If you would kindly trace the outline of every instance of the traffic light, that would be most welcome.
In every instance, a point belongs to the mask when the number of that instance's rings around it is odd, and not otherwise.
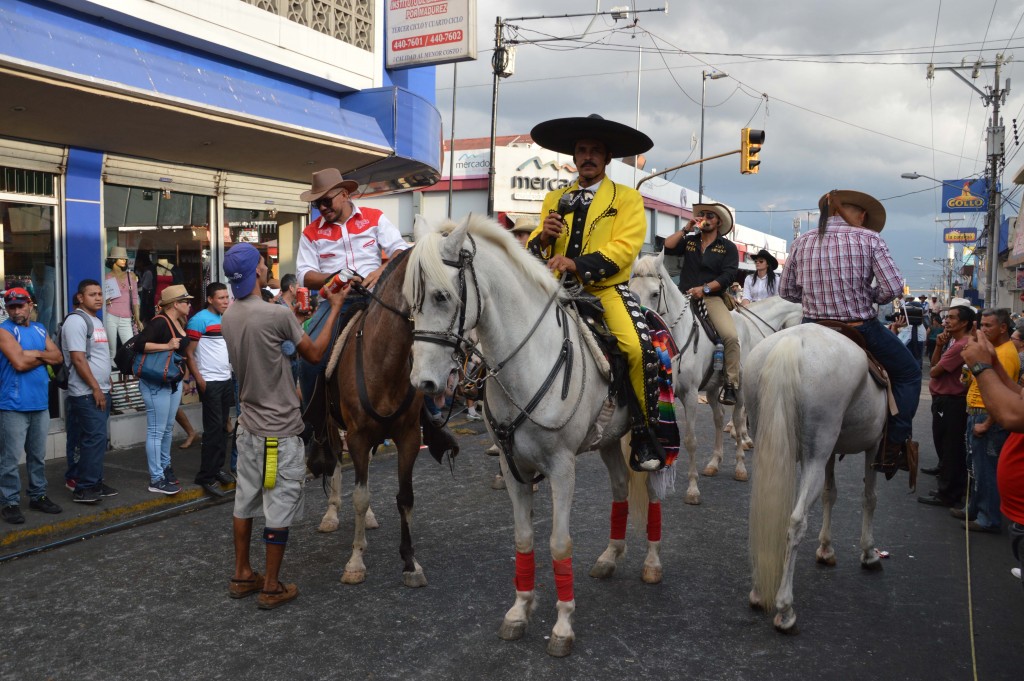
[[[758,167],[760,163],[758,156],[765,139],[765,131],[747,128],[742,128],[741,133],[741,174],[756,174],[760,171]]]

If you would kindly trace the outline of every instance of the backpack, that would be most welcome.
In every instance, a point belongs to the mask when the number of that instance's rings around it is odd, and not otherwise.
[[[86,351],[87,359],[91,349],[91,345],[93,336],[94,328],[88,314],[82,310],[76,309],[66,316],[59,326],[56,332],[55,343],[61,349],[62,355],[64,351],[62,339],[63,326],[69,318],[76,315],[82,317],[86,324]],[[50,367],[51,380],[60,390],[67,390],[71,371],[71,367],[67,362],[63,362],[59,365]],[[68,355],[70,359],[70,351]]]
[[[140,341],[141,332],[120,345],[116,351],[114,359],[114,364],[122,376],[126,376],[135,375],[134,366],[137,355],[141,354],[139,351],[144,347],[145,343]]]

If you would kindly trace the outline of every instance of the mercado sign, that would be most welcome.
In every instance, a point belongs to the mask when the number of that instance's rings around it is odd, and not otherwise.
[[[978,236],[978,232],[976,228],[945,228],[943,231],[944,243],[972,243],[976,241]]]
[[[983,178],[979,179],[973,179],[950,180],[944,181],[942,187],[942,213],[986,212],[988,208],[988,193],[987,180]]]
[[[386,0],[387,13],[385,35],[387,68],[392,69],[449,63],[476,59],[476,0]]]
[[[495,168],[495,211],[539,214],[541,204],[547,192],[565,187],[572,183],[576,176],[576,170],[571,157],[535,147],[506,147],[500,149]]]

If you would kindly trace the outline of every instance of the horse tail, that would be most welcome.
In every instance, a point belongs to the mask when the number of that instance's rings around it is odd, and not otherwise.
[[[749,547],[754,589],[767,609],[773,607],[783,572],[791,514],[795,505],[796,465],[800,445],[798,429],[800,424],[797,390],[801,382],[799,361],[802,351],[800,338],[787,337],[779,340],[769,352],[760,372],[757,389],[756,467],[753,479],[749,518]]]
[[[627,496],[629,516],[636,531],[641,534],[645,533],[647,527],[649,498],[647,485],[648,473],[634,471],[628,464],[630,455],[629,436],[625,436],[621,440],[622,453],[628,469],[628,488]]]

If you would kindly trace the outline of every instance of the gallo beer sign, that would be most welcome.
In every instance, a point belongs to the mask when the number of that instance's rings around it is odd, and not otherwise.
[[[976,228],[945,228],[943,231],[944,243],[972,243],[977,241],[978,232]]]
[[[986,179],[961,179],[943,181],[942,212],[948,213],[986,212],[988,208],[988,188]]]
[[[387,68],[391,69],[456,62],[476,59],[476,0],[385,0],[387,15],[385,35],[386,42]]]

